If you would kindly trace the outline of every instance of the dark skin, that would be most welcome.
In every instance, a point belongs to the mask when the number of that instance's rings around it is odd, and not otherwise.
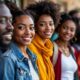
[[[3,54],[8,48],[12,38],[13,31],[13,27],[11,23],[12,21],[12,16],[8,7],[3,3],[1,4],[0,5],[1,8],[0,9],[1,10],[0,15],[0,49]],[[5,12],[7,13],[4,13]]]

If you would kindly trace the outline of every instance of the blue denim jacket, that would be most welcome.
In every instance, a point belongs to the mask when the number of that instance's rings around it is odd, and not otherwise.
[[[28,59],[23,56],[20,50],[16,44],[12,43],[11,45],[11,49],[9,50],[4,54],[3,55],[0,59],[0,80],[33,80],[30,73],[30,67],[29,69]],[[32,53],[28,48],[26,50],[30,58],[34,68],[37,73],[38,73],[38,70],[36,64],[36,56],[33,54]]]

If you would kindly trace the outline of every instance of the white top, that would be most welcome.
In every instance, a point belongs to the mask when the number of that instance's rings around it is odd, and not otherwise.
[[[75,73],[77,69],[77,65],[75,61],[72,56],[73,55],[71,55],[67,57],[66,55],[62,54],[61,65],[62,63],[62,71],[61,80],[74,80],[74,73]]]
[[[28,62],[30,69],[30,73],[32,77],[32,80],[39,80],[39,77],[34,68],[32,64],[30,59],[29,58]]]

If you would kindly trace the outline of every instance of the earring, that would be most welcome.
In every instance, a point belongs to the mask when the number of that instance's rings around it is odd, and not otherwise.
[[[76,36],[70,41],[73,43],[75,43],[77,41],[77,37]]]

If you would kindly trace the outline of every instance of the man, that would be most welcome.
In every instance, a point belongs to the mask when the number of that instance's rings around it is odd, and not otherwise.
[[[0,2],[0,55],[4,53],[9,47],[10,42],[11,42],[13,30],[13,27],[11,23],[12,21],[12,16],[8,7],[2,2]]]
[[[5,4],[6,3],[4,3],[0,1],[0,80],[2,80],[3,75],[4,77],[2,70],[1,72],[2,68],[3,65],[1,65],[1,61],[3,63],[2,57],[3,55],[2,54],[6,52],[7,50],[8,52],[10,42],[11,42],[13,30],[13,27],[11,23],[12,21],[12,16],[9,9]]]

